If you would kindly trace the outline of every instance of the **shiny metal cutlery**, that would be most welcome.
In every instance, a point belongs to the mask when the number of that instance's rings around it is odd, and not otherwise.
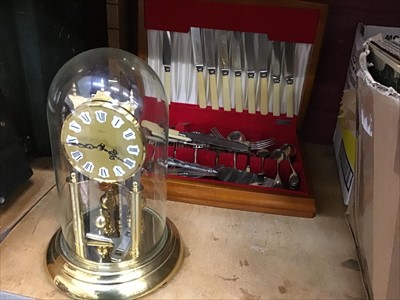
[[[162,63],[164,67],[164,87],[166,95],[169,104],[171,101],[171,53],[172,55],[171,48],[171,35],[169,31],[163,31],[163,46],[162,59]]]
[[[288,180],[288,188],[292,190],[297,190],[299,187],[300,182],[300,178],[296,172],[291,162],[291,158],[295,156],[297,151],[295,146],[287,143],[283,145],[282,145],[281,149],[285,155],[287,161],[288,161],[291,171],[291,173]]]
[[[168,133],[168,137],[170,141],[174,141],[182,143],[192,143],[190,142],[198,143],[225,150],[228,151],[246,153],[249,151],[249,146],[243,143],[235,141],[230,141],[226,139],[217,138],[208,134],[204,134],[193,132],[181,132],[177,130],[169,128]],[[163,128],[157,124],[153,122],[146,120],[141,121],[141,126],[149,130],[152,136],[164,140],[166,139],[166,134]],[[151,135],[146,138],[151,138]]]
[[[245,63],[247,75],[247,104],[248,112],[252,114],[256,113],[255,90],[255,72],[256,66],[255,62],[254,33],[244,32],[245,55]]]
[[[242,42],[241,37],[241,33],[236,31],[232,33],[229,46],[230,52],[230,64],[232,69],[234,73],[234,90],[235,108],[236,112],[243,112],[243,101],[242,78],[242,55],[241,46]]]
[[[199,164],[193,163],[188,162],[168,157],[168,173],[174,175],[178,175],[190,177],[215,177],[221,181],[234,183],[241,184],[249,184],[262,186],[267,187],[272,187],[273,180],[262,175],[257,174],[228,167],[220,167],[214,168],[203,166]]]
[[[294,62],[294,43],[285,42],[285,52],[284,75],[286,86],[286,113],[287,117],[293,117],[294,115],[294,88],[293,90],[294,84],[293,66]]]
[[[270,51],[270,47],[268,39],[268,35],[264,34],[257,34],[258,38],[258,63],[260,78],[260,114],[264,115],[268,114],[269,110],[268,95],[268,81],[269,71]]]
[[[204,76],[203,72],[204,68],[203,52],[201,35],[200,28],[196,28],[192,27],[190,30],[194,64],[196,68],[197,74],[197,91],[198,103],[200,108],[206,108],[207,106],[206,100],[205,85]]]
[[[222,77],[222,92],[223,106],[225,111],[230,111],[231,109],[230,87],[229,82],[229,73],[228,50],[228,39],[227,32],[223,30],[218,30],[218,50],[219,66],[221,71]]]
[[[275,149],[270,155],[271,158],[276,160],[276,175],[272,186],[278,188],[283,188],[283,182],[281,181],[280,174],[280,165],[281,161],[285,158],[285,155],[281,149]]]
[[[280,116],[280,110],[281,112],[280,103],[280,91],[281,69],[281,62],[282,58],[281,47],[281,43],[278,41],[274,41],[272,45],[273,45],[273,54],[271,72],[272,72],[273,88],[273,115],[276,116]]]
[[[219,109],[219,106],[217,90],[216,75],[216,56],[215,49],[216,45],[214,35],[214,30],[210,29],[202,29],[204,40],[204,44],[205,60],[208,71],[209,88],[210,94],[211,105],[212,109],[217,110]]]

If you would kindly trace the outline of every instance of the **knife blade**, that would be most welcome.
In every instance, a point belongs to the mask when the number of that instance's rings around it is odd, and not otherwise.
[[[293,117],[294,115],[294,76],[293,72],[294,52],[294,43],[285,42],[285,54],[284,75],[286,83],[286,113],[287,117]]]
[[[163,46],[162,59],[162,63],[164,67],[164,87],[166,95],[169,104],[171,101],[171,49],[171,39],[170,32],[168,31],[163,31]]]
[[[245,51],[245,58],[247,77],[247,104],[248,112],[252,114],[255,113],[256,108],[255,101],[255,56],[254,39],[255,35],[252,33],[246,32],[244,33]]]
[[[242,80],[241,76],[242,72],[242,65],[241,36],[240,32],[235,31],[232,34],[230,41],[230,62],[232,69],[234,73],[234,88],[235,108],[236,112],[243,112],[243,101]]]
[[[196,142],[210,145],[216,147],[221,148],[235,152],[249,153],[249,146],[241,142],[235,141],[231,141],[226,139],[222,139],[217,137],[206,134],[197,133],[181,132],[180,135],[190,139],[194,142]]]
[[[273,88],[273,115],[276,116],[280,116],[280,88],[281,66],[281,61],[282,57],[281,48],[281,43],[278,41],[274,41],[272,45],[273,45],[273,58],[271,72],[272,72]]]
[[[177,130],[169,128],[168,131],[168,138],[181,142],[195,142],[209,145],[231,151],[238,152],[248,153],[249,149],[248,145],[244,143],[236,141],[232,141],[222,138],[220,138],[206,134],[197,133],[181,132]],[[153,136],[166,140],[166,134],[163,128],[157,124],[153,122],[147,120],[143,120],[140,125],[150,131]]]
[[[204,66],[202,43],[200,28],[195,28],[190,28],[193,57],[194,64],[196,68],[197,74],[197,91],[198,103],[200,108],[207,108],[205,88],[204,73],[203,74]]]
[[[210,29],[202,29],[203,34],[204,38],[204,45],[205,59],[208,72],[209,86],[211,105],[212,109],[217,110],[219,109],[218,97],[217,96],[216,73],[216,62],[215,45],[216,47],[214,36],[214,30]]]
[[[228,51],[228,39],[227,32],[223,30],[218,30],[218,48],[219,66],[221,70],[222,78],[222,92],[223,106],[225,111],[230,111],[231,109],[230,91],[229,82],[229,74]]]
[[[260,77],[260,114],[264,115],[268,114],[269,110],[268,97],[268,81],[269,69],[270,51],[270,47],[268,39],[268,35],[264,34],[258,34],[258,62]]]

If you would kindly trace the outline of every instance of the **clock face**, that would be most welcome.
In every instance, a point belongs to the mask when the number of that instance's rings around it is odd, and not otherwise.
[[[61,142],[64,148],[66,157],[75,169],[86,176],[94,180],[105,182],[115,182],[124,180],[134,175],[142,166],[145,156],[145,148],[139,124],[131,113],[119,106],[106,101],[90,101],[79,106],[65,119],[61,132]]]

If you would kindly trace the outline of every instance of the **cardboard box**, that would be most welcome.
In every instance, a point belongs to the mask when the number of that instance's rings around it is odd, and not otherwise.
[[[368,43],[366,43],[366,49],[360,56],[360,70],[358,74],[357,99],[358,123],[356,176],[354,201],[349,206],[351,230],[353,230],[361,261],[363,277],[370,299],[400,299],[400,234],[399,230],[400,202],[400,94],[393,89],[382,85],[374,80],[368,71],[367,63]]]
[[[400,28],[388,27],[382,26],[366,25],[359,23],[356,29],[355,37],[346,80],[338,119],[333,138],[333,142],[343,197],[344,204],[347,205],[351,202],[354,196],[354,179],[356,156],[356,97],[357,73],[359,70],[359,54],[364,51],[364,44],[366,40],[382,32],[385,39],[389,40],[400,37]]]

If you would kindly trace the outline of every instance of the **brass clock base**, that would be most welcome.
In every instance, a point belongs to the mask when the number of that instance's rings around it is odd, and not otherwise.
[[[140,297],[153,291],[168,281],[175,275],[181,264],[183,259],[183,243],[177,230],[173,223],[167,218],[164,236],[164,242],[161,248],[156,246],[147,256],[136,260],[115,263],[97,263],[78,257],[71,258],[65,250],[66,246],[61,230],[58,230],[51,240],[47,252],[47,269],[51,279],[60,291],[73,298],[80,299],[130,299]]]

